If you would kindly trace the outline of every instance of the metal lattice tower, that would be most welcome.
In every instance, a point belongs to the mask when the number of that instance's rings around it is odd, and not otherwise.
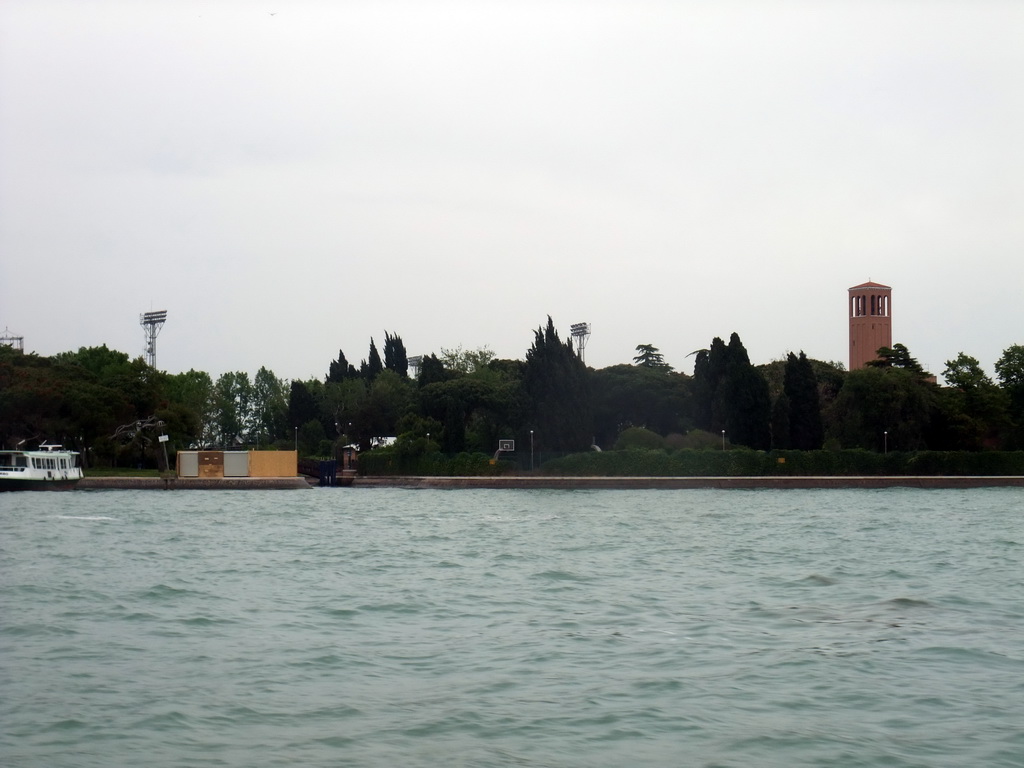
[[[20,351],[24,352],[24,337],[12,335],[6,327],[2,336],[0,336],[0,344],[11,347]]]
[[[414,379],[418,377],[420,369],[421,370],[423,355],[407,356],[408,372],[409,377]]]
[[[584,351],[591,332],[591,325],[588,323],[576,323],[571,326],[571,335],[576,345],[579,358],[585,365],[585,360]]]
[[[146,361],[151,367],[155,368],[156,343],[156,339],[166,319],[167,311],[157,311],[155,312],[147,312],[140,316],[140,325],[143,327],[146,338],[146,345],[145,349]]]

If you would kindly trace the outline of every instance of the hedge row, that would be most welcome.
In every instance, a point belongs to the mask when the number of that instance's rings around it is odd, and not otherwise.
[[[510,473],[512,467],[506,462],[491,463],[491,458],[482,453],[461,453],[449,456],[437,452],[411,455],[392,448],[383,448],[361,453],[358,461],[360,474],[368,476],[492,476]]]
[[[580,453],[546,462],[542,468],[543,474],[561,476],[801,476],[927,475],[934,476],[980,475],[985,476],[1024,475],[1024,452],[892,452],[884,454],[862,450],[820,451],[776,451],[766,452],[746,450],[711,451],[681,450],[674,451],[634,449],[633,450]]]

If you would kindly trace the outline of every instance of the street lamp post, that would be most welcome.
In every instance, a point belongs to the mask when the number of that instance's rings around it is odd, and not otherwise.
[[[887,442],[888,432],[887,430],[883,432],[884,442],[884,454],[887,454]]]
[[[534,469],[534,430],[530,429],[530,443],[531,447],[530,460],[530,465],[531,473]]]
[[[725,450],[726,434],[725,429],[721,430],[722,442],[722,448],[723,452]]]
[[[297,437],[298,429],[297,425],[294,429],[294,445],[296,453],[298,453]]]

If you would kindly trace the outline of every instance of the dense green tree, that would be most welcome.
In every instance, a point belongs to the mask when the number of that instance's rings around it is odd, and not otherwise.
[[[641,367],[650,368],[666,372],[672,372],[672,367],[665,362],[663,354],[655,346],[648,344],[641,344],[636,347],[637,354],[633,359],[634,364]]]
[[[288,403],[285,383],[265,367],[261,367],[253,379],[251,408],[252,414],[252,432],[251,439],[261,446],[266,446],[278,440],[287,439]]]
[[[824,441],[824,437],[818,381],[811,363],[802,350],[799,357],[790,352],[787,356],[784,375],[784,392],[789,404],[788,420],[789,428],[789,447],[800,450],[815,450],[821,448]]]
[[[896,343],[891,347],[882,347],[877,352],[877,358],[868,362],[866,366],[880,368],[889,368],[894,367],[910,371],[920,375],[928,375],[916,359],[912,357],[907,347],[900,343]]]
[[[310,420],[319,419],[319,409],[317,401],[310,390],[310,383],[299,380],[292,380],[290,384],[288,404],[288,426],[293,430],[304,425]]]
[[[116,392],[132,406],[135,418],[146,418],[153,415],[165,400],[167,375],[152,368],[140,357],[132,359],[125,353],[102,346],[96,347],[82,347],[76,352],[60,353],[53,358],[56,363],[76,367],[93,375],[96,382]]]
[[[1013,344],[1004,351],[994,366],[1001,385],[1007,388],[1024,388],[1024,345]]]
[[[446,370],[442,361],[437,355],[433,353],[422,357],[418,380],[419,387],[424,387],[430,384],[446,381],[452,378],[452,374]]]
[[[673,433],[684,433],[692,428],[690,378],[682,374],[667,372],[661,369],[623,364],[593,371],[589,376],[593,403],[595,440],[601,446],[612,446],[621,430],[631,427],[647,428],[663,436]]]
[[[451,454],[458,453],[466,450],[466,410],[465,405],[460,399],[450,398],[446,401],[444,426],[442,436],[442,451]]]
[[[167,384],[167,393],[169,402],[183,407],[194,413],[198,428],[191,440],[176,443],[176,447],[205,449],[213,446],[217,441],[217,411],[213,381],[208,373],[191,369],[187,372],[169,376]]]
[[[69,359],[69,354],[48,358],[25,353],[0,344],[0,445],[13,448],[19,445],[34,447],[43,442],[58,442],[81,451],[85,459],[113,460],[115,446],[109,440],[117,426],[135,418],[134,409],[124,394],[102,382],[100,375]],[[95,450],[99,445],[104,447],[99,454],[86,452]],[[127,355],[123,361],[127,366]]]
[[[949,386],[965,390],[993,384],[992,380],[981,368],[979,360],[960,351],[957,357],[947,361],[943,376]]]
[[[435,438],[440,441],[443,450],[447,452],[470,450],[490,453],[494,451],[501,432],[508,423],[509,399],[513,392],[504,376],[478,372],[456,376],[446,381],[430,384],[420,390],[420,407],[424,416],[444,424],[444,433],[435,433]]]
[[[949,387],[942,389],[936,400],[937,412],[933,417],[933,428],[929,446],[936,449],[957,450],[971,450],[997,448],[1011,436],[1009,413],[1010,401],[1006,392],[995,384],[982,369],[977,359],[960,351],[957,357],[947,361],[943,375]]]
[[[373,438],[397,436],[399,422],[410,413],[413,402],[413,390],[407,379],[403,378],[393,371],[385,370],[369,385],[366,396],[359,405],[353,425],[359,443],[364,449],[370,447]]]
[[[927,447],[926,440],[934,407],[934,387],[926,382],[917,372],[899,367],[869,367],[847,373],[843,387],[832,406],[831,434],[843,448],[861,448],[880,451],[886,446],[891,450],[919,450]]]
[[[1019,450],[1024,449],[1024,345],[1013,344],[1004,351],[995,365],[996,374],[1002,388],[1008,398],[1009,415],[1007,429],[1009,434],[1007,447]]]
[[[317,456],[321,455],[321,447],[327,439],[325,431],[320,419],[311,419],[298,427],[294,437],[297,441],[297,446],[300,456]]]
[[[100,380],[110,380],[117,377],[129,375],[130,357],[125,353],[115,350],[111,350],[104,344],[97,347],[81,347],[75,352],[64,352],[56,354],[52,358],[54,362],[77,365],[96,376]]]
[[[453,373],[472,373],[483,369],[495,358],[495,354],[488,347],[481,347],[475,350],[464,350],[461,345],[453,349],[442,348],[440,358],[446,370]]]
[[[388,370],[393,371],[403,378],[408,377],[408,359],[405,347],[400,336],[396,334],[392,335],[385,331],[384,356],[384,367]]]
[[[533,344],[527,352],[524,373],[524,387],[533,407],[532,421],[536,440],[550,450],[563,451],[587,450],[592,443],[592,413],[586,368],[574,351],[571,341],[561,342],[549,315],[547,325],[536,330]]]
[[[351,378],[338,383],[326,383],[318,399],[320,419],[325,427],[326,433],[336,439],[344,439],[345,444],[354,442],[361,411],[368,392],[368,384],[360,378]]]
[[[226,451],[246,443],[253,429],[253,419],[252,404],[253,388],[247,372],[226,372],[217,378],[214,388],[214,400],[216,409],[217,441]]]

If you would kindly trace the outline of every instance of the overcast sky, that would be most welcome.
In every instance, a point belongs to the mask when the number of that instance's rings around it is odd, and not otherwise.
[[[0,5],[0,328],[24,337],[26,350],[45,355],[103,343],[137,357],[144,352],[141,312],[168,310],[157,344],[157,367],[169,371],[255,371],[263,364],[283,378],[322,378],[340,348],[356,366],[386,330],[401,336],[410,355],[487,346],[500,357],[522,358],[549,314],[565,338],[573,322],[593,324],[585,361],[595,368],[631,361],[637,344],[654,344],[677,369],[692,373],[691,352],[736,330],[757,364],[803,349],[812,357],[847,362],[847,288],[870,279],[892,286],[894,337],[937,374],[961,350],[978,358],[989,371],[1003,349],[1024,337],[1024,1],[992,1],[625,2],[414,2],[321,0],[113,1],[4,0]]]

